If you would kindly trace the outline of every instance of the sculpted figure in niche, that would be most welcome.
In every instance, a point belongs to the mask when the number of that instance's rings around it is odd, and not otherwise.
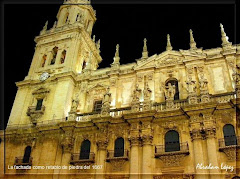
[[[203,74],[201,74],[200,79],[200,90],[205,91],[209,90],[208,89],[207,86],[208,82],[207,79],[205,79]]]
[[[189,79],[190,80],[185,83],[188,85],[187,91],[190,93],[195,93],[196,91],[196,81],[192,80],[192,78],[190,75]]]
[[[176,90],[175,85],[173,85],[170,83],[169,82],[167,88],[166,86],[164,90],[166,98],[169,99],[174,99],[174,94],[175,96]]]
[[[146,83],[144,89],[144,100],[150,100],[151,98],[151,96],[152,90],[149,88],[148,83]]]

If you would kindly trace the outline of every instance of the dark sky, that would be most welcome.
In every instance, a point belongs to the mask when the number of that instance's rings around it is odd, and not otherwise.
[[[234,44],[239,43],[239,37],[236,37],[236,29],[237,15],[239,18],[239,12],[235,13],[236,6],[233,1],[229,0],[225,1],[196,1],[185,0],[182,5],[179,0],[177,5],[174,1],[162,1],[158,0],[157,2],[144,0],[138,1],[138,3],[128,0],[128,4],[124,3],[124,0],[118,2],[113,0],[92,1],[93,7],[97,13],[97,21],[94,26],[93,31],[97,40],[101,38],[101,53],[103,60],[99,68],[108,67],[112,63],[117,42],[120,44],[120,52],[121,64],[133,62],[141,56],[144,38],[148,39],[148,46],[149,56],[162,53],[166,47],[166,35],[169,33],[171,37],[171,42],[174,50],[185,49],[189,49],[189,28],[193,30],[195,40],[198,47],[203,47],[203,49],[215,48],[221,46],[221,36],[219,24],[222,23],[230,40]],[[38,35],[47,20],[49,21],[49,28],[51,28],[55,20],[60,4],[64,1],[56,0],[42,0],[39,2],[28,0],[23,1],[4,1],[2,5],[4,23],[2,24],[4,41],[3,47],[4,57],[4,110],[5,126],[10,114],[11,110],[17,90],[14,82],[22,81],[28,72],[34,52],[35,44],[34,37]]]

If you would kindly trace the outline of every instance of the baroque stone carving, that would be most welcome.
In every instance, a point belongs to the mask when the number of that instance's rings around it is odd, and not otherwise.
[[[163,162],[164,163],[164,167],[173,167],[180,166],[182,161],[184,158],[185,154],[175,154],[173,155],[164,155],[159,157]]]
[[[111,160],[110,162],[112,166],[112,170],[115,172],[123,171],[124,167],[124,163],[127,161],[124,159],[118,159],[116,160]]]
[[[226,146],[228,147],[221,148],[220,151],[223,151],[226,155],[228,160],[231,161],[236,161],[237,155],[237,147],[235,146]]]

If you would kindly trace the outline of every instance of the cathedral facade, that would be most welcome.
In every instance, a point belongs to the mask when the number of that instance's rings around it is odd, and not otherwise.
[[[110,68],[97,69],[102,59],[100,55],[100,42],[92,38],[92,29],[96,19],[95,11],[87,0],[66,0],[59,10],[56,23],[49,30],[46,23],[39,35],[35,39],[36,45],[35,52],[29,72],[24,80],[16,83],[18,89],[6,130],[0,133],[1,140],[0,147],[2,157],[0,167],[4,172],[4,178],[32,178],[101,179],[194,179],[230,179],[239,177],[240,167],[240,130],[239,117],[240,73],[240,45],[234,45],[228,40],[222,24],[219,31],[222,36],[222,46],[205,50],[198,48],[194,39],[192,30],[189,31],[190,37],[190,49],[176,51],[172,48],[169,34],[166,39],[166,51],[148,57],[147,40],[144,38],[142,57],[133,63],[121,65],[119,52],[120,46],[116,45],[116,53]]]

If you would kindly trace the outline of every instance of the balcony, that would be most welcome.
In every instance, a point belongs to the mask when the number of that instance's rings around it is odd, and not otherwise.
[[[234,161],[239,160],[240,157],[238,151],[237,153],[237,149],[240,149],[240,136],[236,136],[232,137],[219,139],[219,150],[220,152],[224,152],[226,155],[228,160],[230,161]]]
[[[37,111],[36,106],[31,106],[29,107],[28,108],[27,115],[30,116],[32,123],[35,124],[37,123],[37,119],[41,117],[44,113],[45,109],[45,106],[41,106],[40,110],[38,110]]]
[[[71,155],[71,159],[70,164],[71,164],[75,165],[73,164],[88,163],[94,163],[95,161],[95,154],[92,152],[90,152],[88,156],[88,154],[84,154],[80,155],[79,153],[73,154]]]
[[[155,147],[155,157],[157,157],[169,155],[174,155],[183,154],[188,155],[189,153],[189,147],[187,142],[183,143],[178,144],[180,145],[176,144],[168,145],[167,149],[166,147],[165,149],[165,145],[159,145]]]
[[[108,162],[112,160],[127,160],[125,161],[129,160],[129,154],[128,150],[124,150],[123,152],[116,152],[113,150],[107,152],[107,157],[106,161]]]
[[[25,166],[29,165],[30,167],[32,164],[32,159],[34,158],[30,157],[28,158],[20,157],[15,157],[15,161],[14,165],[21,166],[19,165]]]
[[[166,149],[165,146],[165,145],[156,146],[155,149],[155,158],[158,158],[162,160],[164,168],[165,167],[178,167],[182,165],[182,161],[183,161],[185,156],[188,155],[189,155],[189,147],[187,142],[184,143],[168,145]]]
[[[227,148],[238,147],[240,147],[240,136],[235,136],[237,137],[231,137],[227,140],[223,138],[218,140],[219,144],[219,149],[220,151]]]

